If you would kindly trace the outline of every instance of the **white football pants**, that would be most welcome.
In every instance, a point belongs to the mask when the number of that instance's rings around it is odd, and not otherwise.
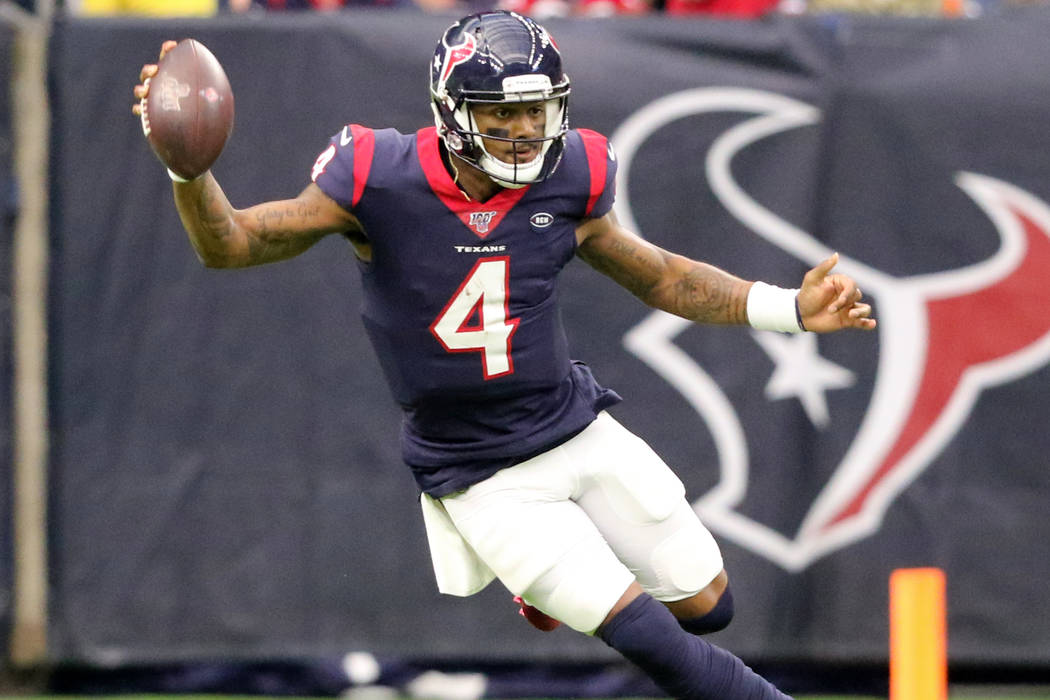
[[[646,443],[603,412],[590,426],[564,444],[439,501],[423,496],[423,509],[434,566],[440,591],[456,595],[471,595],[498,577],[511,592],[578,631],[592,634],[633,580],[637,580],[646,592],[662,602],[687,598],[707,586],[724,567],[716,542],[686,500],[682,482]]]

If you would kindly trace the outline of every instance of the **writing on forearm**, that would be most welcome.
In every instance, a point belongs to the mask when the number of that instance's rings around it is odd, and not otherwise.
[[[261,207],[255,214],[255,218],[258,224],[258,235],[265,235],[273,230],[281,230],[286,223],[294,219],[304,222],[317,217],[320,212],[320,207],[316,205],[311,205],[304,203],[297,203],[293,206],[285,206],[280,202],[268,207]]]
[[[247,240],[250,265],[286,259],[303,251],[319,238],[299,235],[290,235],[291,232],[299,233],[311,231],[320,214],[320,206],[299,202],[291,205],[281,202],[275,202],[255,209],[254,214],[256,226],[248,232]]]
[[[327,222],[322,202],[299,199],[268,202],[242,210],[234,209],[219,186],[209,174],[191,184],[177,187],[175,194],[179,212],[191,241],[201,260],[206,266],[225,268],[250,266],[287,259],[304,251],[329,232],[341,228],[342,221],[332,223],[330,211]]]

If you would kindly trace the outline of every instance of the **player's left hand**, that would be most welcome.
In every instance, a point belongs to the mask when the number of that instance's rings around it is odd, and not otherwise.
[[[799,312],[806,330],[821,333],[826,333],[848,328],[871,330],[876,327],[876,320],[871,317],[871,305],[861,302],[862,295],[854,280],[848,276],[831,272],[840,257],[835,253],[805,274],[801,289],[798,295]]]

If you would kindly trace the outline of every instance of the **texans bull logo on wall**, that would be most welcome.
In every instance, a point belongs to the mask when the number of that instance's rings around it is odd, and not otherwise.
[[[734,406],[713,375],[675,340],[693,324],[662,312],[653,312],[624,336],[625,347],[680,392],[706,425],[718,455],[718,484],[697,500],[694,506],[712,530],[791,572],[802,570],[819,558],[877,532],[895,498],[925,470],[966,425],[983,389],[1015,380],[1050,362],[1050,318],[1042,308],[1043,279],[1050,266],[1050,206],[1008,182],[971,172],[959,172],[954,182],[992,222],[1000,240],[998,251],[983,261],[936,273],[901,277],[865,264],[863,250],[841,250],[838,270],[853,277],[872,303],[880,325],[870,343],[879,345],[870,397],[851,442],[826,469],[830,477],[819,485],[794,534],[787,534],[741,511],[751,484],[748,435]],[[706,184],[733,218],[759,236],[810,267],[834,252],[815,237],[762,205],[732,176],[732,161],[750,145],[820,122],[820,112],[810,105],[773,93],[755,90],[706,88],[676,93],[649,104],[626,120],[612,137],[620,160],[617,215],[630,228],[645,233],[635,222],[629,195],[631,166],[643,143],[660,129],[678,120],[717,113],[734,113],[745,117],[716,137],[705,154]],[[817,335],[790,336],[752,330],[752,339],[776,364],[765,386],[766,399],[797,398],[812,424],[819,429],[829,423],[826,393],[855,385],[855,372],[822,356]]]

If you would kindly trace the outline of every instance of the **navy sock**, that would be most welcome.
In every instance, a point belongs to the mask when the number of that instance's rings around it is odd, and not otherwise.
[[[734,603],[731,591],[728,585],[714,607],[705,615],[698,617],[678,620],[679,625],[688,632],[695,635],[701,635],[721,630],[728,626],[734,615]]]
[[[661,604],[646,594],[642,594],[597,631],[598,636],[645,672],[671,697],[681,700],[785,700],[789,698],[767,681],[756,674],[734,655],[682,630],[673,615]]]

